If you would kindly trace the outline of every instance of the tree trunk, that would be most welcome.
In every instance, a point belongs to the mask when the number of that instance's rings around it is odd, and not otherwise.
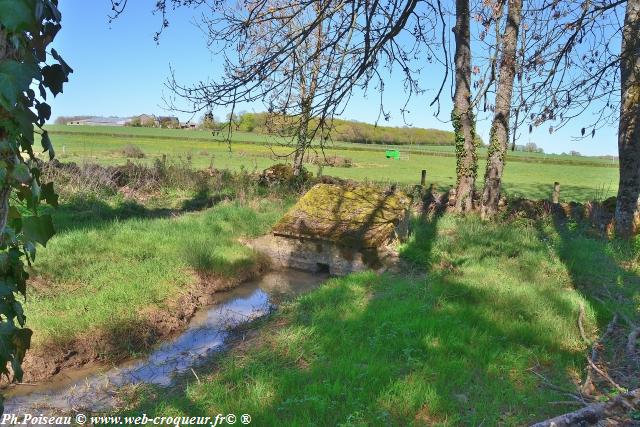
[[[615,216],[615,223],[616,233],[622,237],[630,237],[635,231],[635,224],[638,218],[638,209],[640,190],[640,40],[640,0],[628,0],[627,4],[623,31],[620,69],[621,79],[621,108],[619,122],[618,144],[619,152],[619,185]]]
[[[315,57],[312,54],[311,67],[308,83],[305,73],[305,67],[301,67],[300,74],[300,98],[301,116],[298,128],[298,136],[294,158],[294,176],[298,176],[302,175],[304,154],[311,143],[309,139],[309,126],[312,118],[311,113],[312,106],[317,88],[321,64],[321,55],[319,54],[324,38],[323,25],[318,25],[316,35],[316,53]],[[316,2],[314,8],[317,15],[319,18],[322,10],[321,2]]]
[[[471,60],[470,37],[470,15],[469,0],[456,0],[456,23],[454,30],[456,47],[454,59],[455,67],[455,80],[454,107],[452,113],[452,121],[454,126],[457,164],[456,170],[457,178],[456,198],[455,207],[456,211],[462,213],[473,210],[473,198],[475,190],[475,182],[477,171],[477,158],[475,136],[475,121],[471,106]]]
[[[509,0],[507,21],[501,47],[502,53],[497,91],[496,93],[495,110],[490,132],[490,137],[481,212],[483,217],[491,217],[497,214],[501,188],[501,184],[509,138],[509,130],[510,114],[515,73],[516,51],[522,11],[522,0]]]
[[[9,201],[12,189],[6,182],[0,187],[0,234],[3,233],[8,219],[9,205]],[[11,47],[4,32],[0,28],[0,61],[14,57],[15,53]],[[8,148],[0,152],[0,159],[9,164],[15,164],[16,160],[15,154]],[[5,128],[0,125],[0,141],[4,140],[7,136],[7,132]],[[7,111],[0,107],[0,119],[8,118],[9,115]]]
[[[293,165],[293,173],[295,177],[302,176],[304,156],[308,142],[308,130],[310,118],[309,106],[306,98],[301,104],[302,109],[300,121],[298,128],[298,132]]]

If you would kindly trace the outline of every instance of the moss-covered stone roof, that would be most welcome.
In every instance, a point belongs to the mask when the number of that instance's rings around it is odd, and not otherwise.
[[[317,184],[308,191],[281,219],[273,229],[274,234],[286,236],[318,239],[352,247],[378,247],[390,241],[394,236],[395,227],[404,219],[411,201],[403,192],[384,192],[377,188],[363,185],[343,186],[332,184]]]

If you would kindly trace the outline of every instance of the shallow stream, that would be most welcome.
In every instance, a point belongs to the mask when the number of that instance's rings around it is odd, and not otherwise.
[[[21,416],[26,413],[48,415],[81,411],[100,412],[107,411],[117,405],[117,391],[121,386],[144,383],[165,386],[170,385],[177,374],[185,373],[207,361],[213,352],[222,350],[232,328],[267,314],[281,301],[314,289],[327,279],[327,275],[309,273],[293,270],[269,272],[258,280],[245,283],[229,291],[218,294],[220,299],[208,309],[199,310],[183,333],[174,338],[159,345],[146,357],[124,363],[116,367],[88,367],[60,373],[55,380],[35,385],[19,385],[5,393],[5,414],[15,414]]]

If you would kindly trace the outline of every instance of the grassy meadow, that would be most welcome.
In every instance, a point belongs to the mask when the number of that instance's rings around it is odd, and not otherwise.
[[[45,248],[38,249],[37,260],[29,271],[31,278],[25,308],[33,331],[32,352],[40,357],[55,355],[68,348],[81,354],[90,346],[94,357],[106,361],[122,360],[148,351],[167,331],[153,324],[159,313],[184,309],[180,304],[195,304],[188,297],[214,291],[217,286],[254,273],[265,265],[259,255],[241,243],[238,239],[263,235],[282,216],[293,195],[273,197],[268,190],[263,191],[243,176],[224,175],[216,177],[202,175],[181,166],[166,168],[164,181],[153,188],[135,189],[135,179],[125,185],[132,193],[124,194],[102,182],[103,176],[95,171],[80,176],[74,171],[58,171],[52,176],[60,194],[60,207],[51,210],[57,233]],[[42,372],[33,372],[40,379]]]
[[[399,273],[360,273],[330,280],[315,291],[285,303],[276,313],[248,325],[245,338],[169,388],[142,386],[123,391],[127,396],[126,414],[209,416],[219,413],[251,414],[254,425],[326,426],[387,425],[398,426],[521,425],[579,408],[569,396],[585,378],[588,345],[602,333],[616,310],[632,320],[640,317],[639,243],[595,238],[586,224],[506,215],[493,222],[448,215],[413,218],[411,238],[399,248],[405,268]],[[229,280],[261,264],[260,257],[241,243],[241,239],[267,233],[303,191],[286,186],[270,188],[259,187],[250,172],[275,164],[268,141],[234,142],[231,148],[195,131],[151,129],[68,127],[70,133],[57,133],[51,133],[60,160],[111,165],[133,162],[160,167],[163,153],[168,161],[149,187],[128,182],[117,188],[104,184],[98,171],[82,177],[73,170],[53,174],[62,205],[52,212],[58,233],[37,254],[24,311],[34,332],[32,352],[41,353],[81,341],[92,342],[104,351],[100,360],[111,362],[146,352],[155,341],[140,342],[140,331],[160,312],[173,310],[178,301],[201,285],[202,278]],[[583,200],[613,195],[617,168],[513,160],[507,164],[507,194],[546,199],[552,181],[561,181],[563,200]],[[353,158],[355,168],[324,167],[325,174],[361,180],[414,184],[425,167],[430,181],[444,188],[454,183],[455,158],[411,153],[406,160],[386,160],[377,148],[342,144],[327,154]],[[129,158],[122,151],[130,143],[143,150],[143,158]],[[583,306],[586,343],[576,322]],[[208,166],[229,171],[211,174],[194,171]],[[114,347],[100,341],[118,342]],[[602,159],[579,159],[596,163]]]
[[[114,321],[124,329],[131,329],[139,322],[144,322],[144,310],[165,308],[198,282],[198,273],[206,272],[230,277],[256,264],[256,254],[235,240],[240,237],[255,236],[264,233],[283,211],[283,203],[270,203],[265,201],[252,208],[235,203],[226,203],[201,214],[189,213],[173,218],[137,218],[134,210],[130,219],[85,222],[63,229],[46,250],[42,250],[34,269],[37,281],[25,306],[34,335],[34,346],[59,345],[114,327]]]
[[[637,268],[627,272],[616,265],[630,255],[626,250],[589,239],[579,230],[560,229],[549,220],[486,224],[476,218],[444,217],[426,224],[416,224],[416,232],[400,253],[415,269],[400,275],[364,273],[333,279],[311,294],[302,296],[257,326],[257,332],[198,372],[198,380],[187,374],[180,385],[169,390],[150,388],[136,390],[131,412],[164,415],[203,415],[221,413],[249,413],[257,425],[326,426],[524,425],[577,408],[566,396],[584,376],[586,343],[581,339],[577,323],[581,305],[585,308],[585,330],[590,339],[598,335],[611,317],[610,306],[604,306],[589,297],[602,286],[615,286],[616,280],[625,280],[635,294],[622,309],[637,316],[638,284]]]
[[[238,132],[233,133],[231,146],[223,141],[221,136],[212,136],[210,132],[147,128],[68,126],[49,126],[50,132],[60,161],[93,162],[108,164],[122,164],[128,160],[121,150],[128,145],[135,145],[141,149],[146,157],[132,160],[149,163],[165,155],[170,159],[189,159],[196,168],[212,166],[220,169],[241,170],[261,170],[275,163],[285,161],[281,156],[286,156],[291,151],[289,147],[282,146],[283,141],[264,135]],[[606,159],[516,152],[509,152],[509,158],[505,172],[504,183],[506,195],[533,198],[548,198],[553,182],[558,181],[562,187],[561,197],[565,201],[585,201],[591,199],[600,199],[615,195],[617,188],[617,168]],[[365,145],[337,142],[325,151],[328,156],[339,156],[351,159],[355,165],[349,168],[339,167],[324,167],[322,173],[361,181],[392,182],[403,184],[419,183],[421,169],[427,169],[427,181],[444,190],[455,183],[455,158],[452,147],[432,146],[400,147],[402,160],[386,159],[383,153],[386,146]],[[485,149],[480,151],[479,176],[483,174]],[[309,170],[315,174],[318,166],[308,165]]]

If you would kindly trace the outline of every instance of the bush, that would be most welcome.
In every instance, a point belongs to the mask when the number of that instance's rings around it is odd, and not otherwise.
[[[349,168],[354,166],[354,162],[351,158],[335,155],[331,156],[317,155],[317,154],[312,156],[309,160],[310,163],[323,166],[327,166],[345,168]]]
[[[281,185],[288,185],[298,183],[307,183],[311,178],[311,173],[303,168],[302,176],[296,177],[292,166],[288,164],[276,164],[264,170],[259,177],[259,183],[266,186]]]
[[[140,159],[145,157],[145,153],[142,150],[142,149],[137,146],[130,144],[126,144],[121,151],[124,156],[128,158],[133,158]]]

